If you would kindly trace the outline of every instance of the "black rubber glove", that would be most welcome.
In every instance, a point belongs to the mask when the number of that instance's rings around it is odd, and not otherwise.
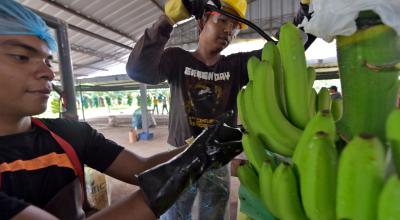
[[[309,9],[309,5],[300,3],[300,7],[295,16],[293,20],[293,24],[297,26],[299,26],[302,22],[305,19],[310,20],[312,16],[313,13],[311,12],[310,14]],[[314,42],[316,38],[314,35],[306,33],[304,33],[304,29],[303,27],[299,27],[299,29],[303,32],[302,34],[304,45],[305,50]],[[275,37],[279,39],[279,33],[280,35],[279,29],[275,35]]]
[[[225,124],[219,123],[205,129],[186,150],[169,161],[159,165],[138,175],[139,186],[140,186],[145,195],[146,201],[157,217],[163,213],[178,199],[180,194],[189,186],[201,177],[204,172],[211,168],[219,168],[225,165],[237,155],[242,152],[242,145],[241,140],[243,131],[239,128],[230,127]]]
[[[203,15],[204,12],[206,8],[207,3],[210,1],[214,3],[218,8],[221,8],[221,4],[219,0],[182,0],[183,3],[185,7],[191,15],[194,15],[196,19],[200,19]]]
[[[293,21],[293,23],[297,26],[302,23],[303,19],[306,18],[308,20],[310,20],[312,16],[312,13],[309,12],[309,6],[308,4],[304,4],[300,3],[300,7]]]

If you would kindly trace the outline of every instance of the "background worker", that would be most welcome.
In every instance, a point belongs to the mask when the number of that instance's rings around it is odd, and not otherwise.
[[[200,177],[205,170],[222,166],[241,151],[241,131],[224,125],[220,122],[202,133],[184,152],[180,153],[183,149],[158,154],[148,158],[142,158],[109,140],[85,123],[64,119],[39,119],[31,117],[45,111],[55,75],[51,68],[52,53],[56,48],[56,43],[44,21],[31,11],[13,0],[0,0],[0,156],[0,219],[81,219],[86,216],[82,209],[84,177],[83,164],[130,184],[139,184],[141,189],[130,194],[126,198],[91,216],[92,219],[154,219],[164,212],[175,200],[183,189]],[[134,174],[143,173],[135,179]]]
[[[342,96],[340,92],[339,93],[336,86],[330,86],[329,88],[329,92],[332,99],[342,99]]]
[[[162,114],[164,114],[164,108],[166,110],[166,114],[168,114],[167,98],[166,96],[163,96],[162,99]]]
[[[155,109],[157,112],[158,115],[159,113],[158,105],[159,103],[159,99],[155,96],[153,96],[153,114],[155,114]]]
[[[214,123],[217,117],[228,110],[236,109],[236,96],[240,88],[248,82],[247,70],[247,61],[250,56],[260,56],[261,50],[247,53],[239,53],[227,56],[220,54],[246,25],[242,24],[219,13],[204,10],[207,1],[168,0],[165,6],[166,15],[162,15],[152,27],[147,29],[142,37],[136,44],[129,58],[127,65],[127,72],[131,78],[142,83],[155,84],[168,80],[171,94],[168,143],[174,147],[185,146],[205,128]],[[191,210],[198,188],[199,192],[199,219],[216,220],[224,219],[229,199],[229,186],[230,174],[228,166],[217,170],[209,171],[181,197],[177,203],[160,218],[173,220],[184,219],[191,219]],[[165,48],[175,23],[190,17],[195,14],[197,20],[199,35],[198,48],[193,52],[186,51],[180,48]],[[222,8],[245,19],[247,0],[221,0]],[[228,124],[236,126],[236,117]]]

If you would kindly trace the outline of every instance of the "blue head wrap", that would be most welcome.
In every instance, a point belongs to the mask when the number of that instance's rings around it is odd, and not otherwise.
[[[51,51],[57,51],[57,45],[56,41],[50,32],[49,28],[41,17],[36,14],[29,9],[18,3],[13,0],[0,0],[0,35],[32,35],[37,37],[46,42],[46,43]]]

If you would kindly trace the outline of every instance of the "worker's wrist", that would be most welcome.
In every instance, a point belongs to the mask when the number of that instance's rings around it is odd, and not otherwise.
[[[169,25],[173,26],[175,23],[172,19],[165,15],[164,16],[166,21],[167,21]]]

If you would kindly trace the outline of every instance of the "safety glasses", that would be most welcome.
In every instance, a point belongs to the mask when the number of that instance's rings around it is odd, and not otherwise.
[[[236,37],[239,32],[241,27],[240,22],[239,22],[228,17],[224,15],[219,13],[219,12],[212,11],[207,13],[207,14],[214,15],[210,17],[214,23],[221,26],[225,29],[231,30],[232,35]]]

